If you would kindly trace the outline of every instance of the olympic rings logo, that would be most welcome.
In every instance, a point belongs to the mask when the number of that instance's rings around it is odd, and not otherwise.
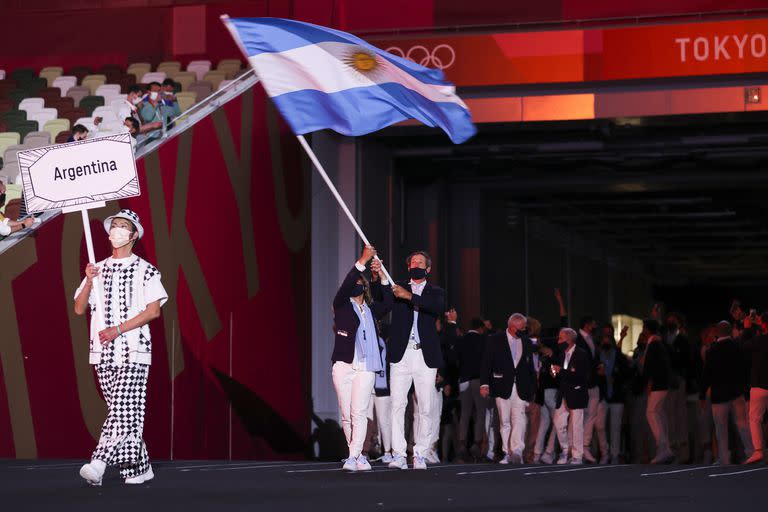
[[[415,45],[405,52],[399,47],[393,46],[386,49],[387,52],[412,61],[422,66],[436,68],[442,70],[449,68],[454,64],[456,56],[453,48],[447,44],[439,44],[430,51],[425,46],[419,45]]]

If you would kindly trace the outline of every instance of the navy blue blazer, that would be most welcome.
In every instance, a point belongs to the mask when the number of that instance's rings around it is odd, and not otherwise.
[[[519,398],[525,401],[533,401],[536,392],[537,382],[533,361],[534,345],[526,335],[521,339],[523,351],[517,366],[515,367],[506,331],[504,331],[488,337],[485,344],[485,349],[481,366],[480,385],[488,385],[491,396],[508,399],[512,396],[513,385],[515,385]]]
[[[445,308],[445,292],[441,288],[427,282],[421,295],[413,294],[412,300],[395,299],[392,308],[392,315],[390,327],[390,337],[388,347],[388,360],[392,363],[398,363],[402,358],[407,348],[413,323],[414,308],[418,310],[419,314],[417,327],[424,359],[427,366],[431,368],[439,368],[443,366],[443,360],[439,335],[436,328],[436,319],[443,316]],[[412,291],[410,283],[397,283],[406,290]]]
[[[568,369],[564,369],[565,351],[561,350],[557,355],[555,364],[562,368],[558,375],[559,379],[559,386],[556,401],[557,408],[559,408],[564,398],[569,409],[583,409],[587,407],[589,401],[588,388],[589,378],[593,362],[590,356],[588,347],[584,350],[577,345],[570,360]]]
[[[353,267],[342,283],[333,301],[335,338],[335,344],[332,356],[332,362],[342,361],[351,364],[354,358],[356,334],[360,324],[360,319],[353,309],[353,305],[350,299],[350,295],[361,273],[357,268]],[[371,290],[374,302],[369,306],[376,320],[381,319],[392,307],[393,296],[390,286],[381,286],[380,281],[371,282]],[[381,336],[376,326],[376,336]]]

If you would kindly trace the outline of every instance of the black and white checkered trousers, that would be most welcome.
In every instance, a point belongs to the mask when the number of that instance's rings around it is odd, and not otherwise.
[[[108,408],[108,414],[104,424],[98,444],[92,456],[92,460],[100,460],[109,465],[119,466],[121,477],[127,478],[143,475],[149,468],[149,458],[143,436],[147,385],[149,366],[135,363],[117,366],[104,364],[95,366],[102,392]]]

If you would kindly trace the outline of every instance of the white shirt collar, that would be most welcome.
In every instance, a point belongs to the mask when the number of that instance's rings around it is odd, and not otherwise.
[[[131,264],[137,260],[138,256],[132,252],[131,255],[125,258],[116,259],[111,256],[107,258],[106,263],[110,265],[120,264],[125,266]]]
[[[408,282],[412,289],[422,289],[426,286],[427,282],[426,280],[420,283],[415,283],[412,279]]]
[[[580,334],[586,339],[591,339],[591,334],[587,333],[587,332],[580,328],[579,331]]]

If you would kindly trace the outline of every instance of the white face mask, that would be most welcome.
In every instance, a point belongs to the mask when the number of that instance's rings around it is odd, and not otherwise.
[[[132,233],[131,231],[125,228],[119,227],[114,227],[110,229],[109,235],[109,239],[111,242],[113,247],[117,249],[124,246],[130,242]]]
[[[154,101],[155,101],[158,99],[159,93],[154,91],[152,92],[150,92],[150,99]]]
[[[135,97],[135,98],[131,100],[131,102],[133,105],[137,105],[141,102],[141,98],[139,97]]]

